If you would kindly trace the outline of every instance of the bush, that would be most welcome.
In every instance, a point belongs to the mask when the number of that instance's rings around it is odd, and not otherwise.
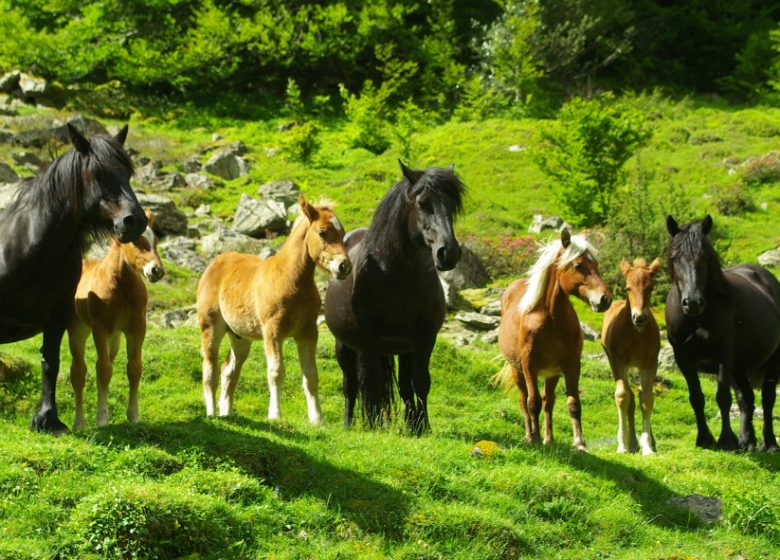
[[[359,97],[348,91],[345,86],[340,85],[340,93],[344,103],[344,112],[347,119],[346,134],[348,142],[351,147],[366,149],[376,154],[383,153],[391,144],[391,130],[385,115],[385,99],[382,91],[378,91],[371,81],[366,81]]]
[[[780,180],[780,153],[773,151],[764,155],[751,158],[744,162],[741,166],[742,180],[748,184],[758,184],[774,182]]]
[[[741,181],[720,186],[713,188],[711,192],[714,198],[716,208],[721,214],[726,216],[741,215],[751,211],[755,210],[755,205],[748,189]]]
[[[319,126],[311,122],[306,122],[302,124],[295,125],[286,132],[283,138],[283,144],[284,150],[294,159],[308,164],[321,146]]]
[[[612,95],[605,95],[593,100],[574,99],[562,107],[557,124],[542,130],[535,147],[531,152],[532,159],[551,180],[554,193],[568,220],[579,226],[606,225],[616,188],[624,182],[624,165],[635,152],[649,140],[651,133],[645,127],[645,120],[639,112],[614,104]]]
[[[521,236],[515,237],[504,235],[490,238],[486,237],[478,237],[473,234],[467,234],[464,239],[464,243],[473,249],[483,262],[491,279],[495,280],[503,278],[516,278],[522,275],[533,265],[537,258],[537,250],[539,246],[535,239],[530,236]]]

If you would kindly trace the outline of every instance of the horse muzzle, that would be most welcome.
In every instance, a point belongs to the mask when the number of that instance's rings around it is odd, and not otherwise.
[[[461,255],[461,249],[457,242],[447,245],[440,245],[432,250],[435,265],[438,271],[448,271],[453,269],[457,264]]]
[[[350,260],[346,257],[340,259],[334,259],[329,263],[328,268],[332,275],[339,280],[345,279],[351,273],[352,269]]]
[[[649,320],[649,314],[644,311],[640,313],[632,312],[631,317],[632,323],[634,327],[638,332],[642,332],[646,326]]]
[[[123,214],[121,218],[114,220],[114,229],[116,236],[122,244],[134,241],[146,230],[148,220],[142,209],[138,205],[138,209]]]
[[[688,297],[681,300],[681,308],[684,315],[691,317],[697,317],[703,314],[705,306],[705,302],[703,298],[697,297]]]
[[[164,274],[164,269],[160,266],[154,263],[147,263],[144,267],[143,271],[145,276],[149,282],[154,283],[158,281],[163,278]]]
[[[600,312],[604,312],[610,307],[611,303],[611,295],[607,293],[603,293],[599,295],[595,294],[589,298],[589,303],[593,311]]]

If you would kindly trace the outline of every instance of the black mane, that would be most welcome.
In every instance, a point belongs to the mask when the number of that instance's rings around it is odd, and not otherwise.
[[[692,222],[681,227],[679,233],[672,238],[668,258],[668,268],[673,282],[675,278],[675,269],[673,265],[675,260],[682,259],[695,262],[704,258],[707,265],[707,289],[721,295],[727,293],[727,285],[719,255],[712,246],[702,228],[702,221]]]
[[[82,243],[89,240],[106,236],[110,233],[100,221],[90,220],[86,214],[93,206],[100,193],[89,187],[95,182],[98,172],[126,170],[131,176],[133,172],[133,165],[127,153],[116,139],[106,136],[97,136],[90,139],[90,154],[85,157],[74,149],[58,157],[42,170],[34,177],[26,180],[11,205],[12,208],[25,208],[41,217],[52,214],[57,215],[72,215],[82,222]]]
[[[425,170],[413,185],[406,177],[394,186],[381,201],[375,213],[364,242],[365,252],[386,256],[393,260],[405,258],[412,246],[407,223],[408,214],[413,210],[415,198],[423,193],[436,198],[449,197],[453,202],[453,218],[458,216],[462,210],[465,186],[452,168],[431,167]]]

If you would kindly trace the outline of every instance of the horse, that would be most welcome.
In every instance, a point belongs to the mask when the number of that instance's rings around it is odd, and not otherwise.
[[[72,359],[70,377],[75,396],[75,410],[74,429],[83,430],[86,425],[83,412],[83,394],[87,369],[85,359],[85,346],[87,337],[92,334],[97,353],[96,372],[98,390],[97,409],[97,426],[104,426],[108,424],[109,413],[107,400],[108,388],[112,375],[112,365],[119,349],[120,335],[124,334],[127,353],[127,373],[129,384],[127,418],[130,423],[138,423],[138,388],[142,371],[142,347],[146,332],[146,316],[148,293],[142,277],[153,283],[164,277],[164,268],[157,250],[157,239],[152,229],[154,214],[146,209],[147,227],[138,240],[128,243],[121,243],[114,237],[107,255],[101,260],[87,260],[83,262],[81,278],[77,287],[73,312],[68,327],[69,346]]]
[[[648,266],[644,259],[636,258],[631,265],[625,258],[620,264],[621,271],[626,280],[626,291],[628,300],[615,300],[605,313],[601,338],[601,342],[609,361],[613,377],[616,383],[615,400],[618,411],[617,453],[636,452],[640,446],[644,456],[655,453],[656,447],[651,425],[651,418],[654,400],[653,386],[657,370],[660,341],[659,327],[650,309],[650,299],[654,285],[654,278],[661,265],[661,261],[658,257]],[[643,420],[643,430],[638,442],[636,436],[634,419],[635,401],[628,377],[628,369],[636,366],[640,376],[640,390],[639,395]]]
[[[525,441],[530,444],[540,441],[539,417],[542,405],[545,416],[544,445],[553,443],[552,415],[555,399],[555,389],[562,373],[564,377],[568,409],[573,429],[573,448],[585,452],[586,446],[581,427],[581,406],[579,393],[580,361],[583,344],[583,334],[577,315],[569,299],[569,295],[575,295],[588,304],[594,311],[603,312],[609,307],[611,300],[610,290],[599,275],[595,250],[583,235],[572,235],[565,227],[558,238],[540,248],[540,257],[527,274],[528,278],[516,280],[504,292],[501,299],[501,315],[498,340],[500,349],[507,363],[493,380],[508,389],[513,383],[519,388],[519,402],[525,421]],[[538,378],[544,379],[544,396],[540,398],[537,383]]]
[[[197,290],[197,318],[201,333],[203,391],[207,416],[214,417],[219,347],[225,335],[229,336],[231,350],[221,369],[221,393],[219,401],[219,416],[228,416],[232,413],[233,397],[243,364],[254,340],[263,339],[267,363],[267,379],[270,393],[268,419],[281,418],[279,392],[285,373],[282,350],[284,340],[291,337],[295,340],[301,367],[309,421],[313,426],[322,423],[318,393],[318,373],[315,358],[318,335],[316,320],[322,303],[314,278],[315,267],[319,266],[338,278],[345,278],[352,268],[344,244],[344,230],[329,202],[312,205],[300,196],[301,214],[293,225],[290,235],[276,255],[263,259],[253,255],[237,253],[224,253],[211,262],[200,278]]]
[[[665,313],[669,340],[672,346],[676,362],[686,381],[697,426],[696,447],[714,448],[716,443],[704,417],[704,397],[697,372],[717,373],[716,400],[720,411],[722,428],[716,445],[722,449],[755,449],[756,441],[752,420],[755,401],[752,387],[761,387],[764,416],[763,447],[768,450],[778,451],[772,423],[772,412],[780,369],[780,284],[765,268],[752,264],[743,264],[727,269],[721,267],[719,257],[707,238],[714,222],[708,214],[701,222],[693,222],[680,227],[670,214],[666,222],[670,238],[668,263],[672,284],[667,300]],[[731,427],[729,418],[732,385],[740,411],[740,433],[738,439]]]
[[[147,219],[128,182],[134,169],[124,148],[128,127],[123,127],[115,137],[97,136],[88,140],[68,123],[67,128],[74,149],[57,158],[23,186],[17,197],[0,216],[0,344],[26,339],[43,332],[41,398],[30,424],[31,429],[57,433],[68,430],[57,414],[56,390],[61,342],[71,315],[75,292],[81,273],[82,253],[91,239],[113,233],[122,243],[136,239],[146,229]]]
[[[379,203],[369,227],[353,230],[344,239],[354,266],[352,274],[342,280],[330,280],[325,299],[325,320],[336,339],[336,356],[343,373],[343,392],[345,400],[344,426],[349,427],[353,423],[355,406],[359,396],[364,417],[371,428],[382,424],[392,416],[395,360],[398,355],[398,390],[405,407],[405,423],[416,435],[431,429],[426,404],[431,384],[429,365],[437,334],[443,323],[446,311],[445,298],[436,270],[452,270],[460,258],[461,250],[453,231],[452,222],[462,209],[465,187],[454,171],[454,167],[413,170],[399,161],[403,179],[394,186]]]

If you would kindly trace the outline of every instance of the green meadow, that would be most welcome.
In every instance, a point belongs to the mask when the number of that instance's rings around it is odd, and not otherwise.
[[[283,420],[268,422],[264,356],[256,343],[238,384],[234,417],[208,420],[201,399],[199,337],[195,328],[164,329],[153,325],[147,333],[138,425],[128,425],[124,417],[127,395],[123,350],[117,358],[110,397],[111,425],[56,437],[30,432],[27,426],[39,393],[39,338],[0,347],[3,357],[23,362],[28,370],[20,380],[0,386],[0,558],[199,558],[590,559],[772,559],[780,556],[780,455],[757,452],[737,454],[696,449],[693,417],[683,377],[676,371],[659,371],[653,425],[658,448],[657,456],[616,455],[614,385],[599,343],[586,342],[581,385],[586,454],[571,451],[571,426],[561,398],[555,408],[555,444],[548,447],[525,445],[517,395],[491,387],[490,377],[503,366],[496,346],[478,342],[461,348],[440,336],[432,361],[431,434],[412,438],[398,422],[379,431],[342,427],[341,374],[334,356],[332,336],[322,327],[318,355],[324,427],[307,424],[300,371],[291,341],[285,348],[287,377],[282,397]],[[680,223],[713,214],[715,245],[726,265],[749,261],[780,243],[780,184],[772,181],[747,186],[754,209],[726,216],[718,211],[719,190],[739,180],[723,161],[764,155],[779,147],[780,109],[734,106],[707,100],[646,95],[625,100],[648,115],[653,138],[628,165],[629,181],[645,180],[652,199],[662,206],[671,192],[682,193]],[[207,202],[215,216],[229,220],[242,193],[254,195],[262,182],[292,178],[310,199],[331,198],[346,229],[367,225],[381,195],[399,179],[397,145],[380,155],[348,146],[341,121],[322,121],[321,147],[306,166],[284,152],[283,119],[249,121],[219,117],[184,107],[162,116],[131,116],[129,145],[141,155],[162,161],[166,170],[177,170],[185,157],[213,143],[212,134],[247,144],[251,173],[207,192],[181,188],[169,194],[185,212]],[[458,237],[479,241],[524,237],[533,214],[561,214],[547,182],[528,154],[543,120],[496,118],[422,126],[412,137],[408,162],[413,168],[452,164],[469,188],[464,213],[455,226]],[[154,312],[194,304],[195,273],[168,264],[165,280],[148,288]],[[723,500],[722,521],[708,526],[668,500],[694,493]],[[63,343],[58,395],[60,417],[69,425],[73,420],[73,397],[67,376],[71,360]],[[703,381],[711,429],[719,431],[713,380]],[[94,426],[96,394],[93,369],[88,376],[85,414]],[[497,443],[498,451],[475,458],[471,451],[481,439]],[[598,330],[602,318],[577,304],[582,319]],[[498,289],[526,270],[519,268],[491,280]],[[654,227],[664,230],[663,213]]]

